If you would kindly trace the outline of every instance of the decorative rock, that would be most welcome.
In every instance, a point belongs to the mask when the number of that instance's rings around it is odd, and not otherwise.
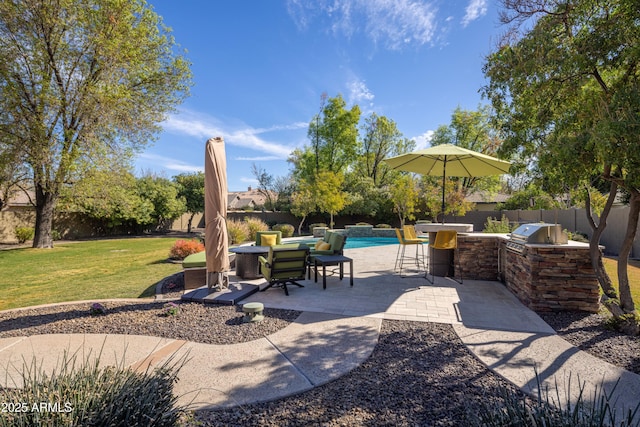
[[[242,309],[245,314],[243,320],[245,323],[252,322],[261,322],[264,318],[263,313],[264,305],[259,302],[251,302],[243,305]]]

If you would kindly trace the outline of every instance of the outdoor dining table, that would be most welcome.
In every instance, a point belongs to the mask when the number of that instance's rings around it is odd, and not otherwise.
[[[236,271],[236,275],[244,279],[254,279],[262,277],[260,270],[259,256],[263,256],[269,254],[269,246],[239,246],[228,249],[229,251],[238,254],[235,261]]]

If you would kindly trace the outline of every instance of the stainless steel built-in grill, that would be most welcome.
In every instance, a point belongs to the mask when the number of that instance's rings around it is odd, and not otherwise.
[[[546,244],[566,244],[568,241],[567,235],[562,229],[561,225],[542,223],[523,224],[513,231],[509,240],[506,245],[507,249],[513,252],[522,254],[525,250],[525,244],[529,243]]]

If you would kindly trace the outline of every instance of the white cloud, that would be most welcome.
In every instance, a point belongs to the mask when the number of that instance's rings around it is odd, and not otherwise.
[[[349,104],[359,104],[363,102],[367,102],[371,105],[374,98],[373,94],[366,85],[364,81],[359,79],[355,79],[346,84],[349,91],[348,100]]]
[[[465,11],[465,15],[462,20],[462,25],[465,27],[473,21],[487,14],[487,0],[471,0],[467,6]]]
[[[241,177],[240,176],[239,180],[244,183],[254,184],[258,184],[258,180],[254,178],[244,177],[245,176]]]
[[[261,137],[261,134],[277,131],[303,129],[309,124],[298,122],[288,125],[279,125],[266,128],[255,128],[221,123],[218,119],[190,111],[183,111],[178,115],[171,115],[168,120],[163,123],[163,128],[167,131],[184,134],[205,140],[215,136],[222,136],[227,144],[248,148],[267,153],[271,156],[281,159],[287,159],[294,147],[275,142],[269,141]]]
[[[434,134],[434,130],[429,130],[427,131],[421,135],[412,138],[410,138],[416,142],[416,150],[419,150],[427,148],[429,146]]]
[[[406,46],[415,45],[419,46],[431,43],[434,39],[437,26],[435,1],[407,0],[335,0],[331,1],[311,0],[288,0],[287,7],[290,15],[300,30],[306,30],[316,18],[320,19],[325,18],[326,26],[336,34],[342,34],[348,38],[357,32],[362,32],[376,44],[380,43],[390,50],[398,50]]]
[[[143,159],[149,160],[157,164],[161,164],[163,168],[176,171],[183,172],[195,172],[199,171],[204,172],[204,167],[201,165],[191,165],[172,158],[167,157],[145,152],[140,154],[139,157]]]
[[[273,156],[258,156],[254,157],[235,157],[234,160],[245,161],[265,161],[282,160],[281,157]]]

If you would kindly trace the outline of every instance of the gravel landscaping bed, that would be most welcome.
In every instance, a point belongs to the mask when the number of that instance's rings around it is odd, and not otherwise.
[[[194,303],[178,303],[179,313],[174,316],[164,316],[164,303],[105,302],[106,313],[102,315],[90,315],[90,303],[62,305],[0,313],[0,338],[40,334],[69,333],[121,334],[157,336],[213,344],[227,344],[251,341],[271,334],[287,326],[301,313],[293,310],[264,309],[265,319],[258,323],[242,323],[243,314],[240,306],[205,305]]]
[[[303,393],[274,401],[221,410],[195,412],[186,424],[202,426],[297,426],[302,425],[347,426],[386,425],[401,426],[456,426],[469,424],[468,414],[476,414],[481,404],[497,399],[503,391],[520,393],[515,387],[490,371],[471,354],[459,339],[450,325],[430,323],[384,320],[382,326],[379,341],[370,358],[350,373],[336,380]],[[0,313],[0,338],[51,333],[105,333],[150,335],[215,344],[227,344],[251,341],[273,333],[289,325],[301,312],[291,310],[265,309],[265,320],[258,323],[243,323],[241,307],[179,303],[179,314],[165,317],[163,307],[166,302],[142,302],[116,301],[102,303],[107,310],[105,315],[90,315],[90,303],[60,305]],[[602,326],[603,316],[597,314],[563,313],[539,313],[563,338],[581,349],[631,371],[640,373],[640,338],[621,335]],[[160,285],[165,298],[181,292],[178,276]]]

